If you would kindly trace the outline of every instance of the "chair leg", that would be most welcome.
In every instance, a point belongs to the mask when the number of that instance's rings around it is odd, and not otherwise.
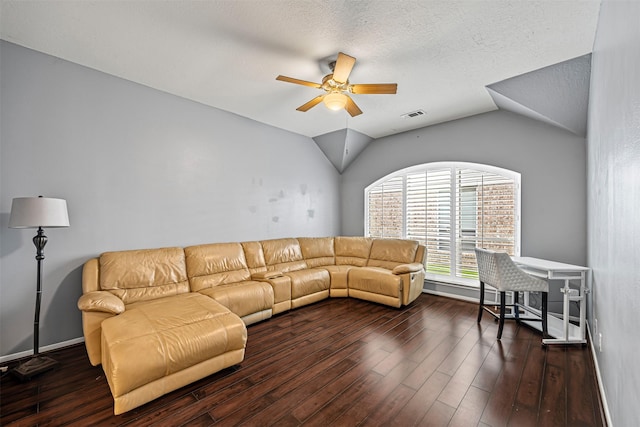
[[[548,327],[547,312],[548,300],[548,296],[547,292],[541,292],[542,296],[542,330],[543,338],[549,337],[548,336]]]
[[[480,285],[480,289],[479,306],[479,310],[477,320],[478,323],[482,322],[481,321],[484,309],[483,310],[484,304],[485,284],[481,280]]]
[[[498,330],[497,339],[500,340],[503,331],[505,316],[506,307],[505,306],[506,293],[504,291],[500,292],[500,309],[499,326]]]
[[[519,323],[519,306],[518,308],[519,300],[519,292],[514,290],[513,295],[513,309],[514,317],[517,323]]]

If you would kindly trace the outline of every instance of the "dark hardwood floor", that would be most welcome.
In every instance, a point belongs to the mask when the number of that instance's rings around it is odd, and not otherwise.
[[[407,308],[396,309],[353,299],[333,298],[279,315],[250,327],[245,360],[238,366],[221,371],[120,416],[114,416],[110,392],[101,368],[90,365],[82,344],[49,353],[61,363],[56,369],[22,384],[10,375],[3,375],[0,384],[0,425],[36,426],[68,425],[189,426],[211,425],[280,426],[412,426],[602,426],[602,413],[590,350],[588,346],[541,346],[541,333],[511,322],[506,322],[502,341],[496,341],[497,324],[487,315],[481,324],[476,323],[477,305],[441,297],[423,294]]]

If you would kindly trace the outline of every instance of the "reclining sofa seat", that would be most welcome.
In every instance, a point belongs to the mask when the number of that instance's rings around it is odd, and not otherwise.
[[[209,296],[229,309],[238,316],[248,325],[270,318],[274,302],[273,288],[269,283],[253,280],[247,264],[243,247],[240,243],[215,243],[188,247],[184,249],[186,260],[187,272],[191,290]]]
[[[348,277],[349,296],[397,307],[408,304],[416,299],[422,291],[424,279],[424,246],[420,246],[417,241],[394,239],[374,239],[366,266],[349,270]]]

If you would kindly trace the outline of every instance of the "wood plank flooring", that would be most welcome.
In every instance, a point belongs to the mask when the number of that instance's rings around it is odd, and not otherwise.
[[[604,423],[590,350],[587,346],[542,347],[540,332],[507,321],[501,342],[496,340],[497,324],[487,316],[477,325],[477,305],[446,298],[423,294],[409,307],[397,309],[353,299],[334,298],[275,316],[271,319],[248,327],[249,335],[245,359],[241,364],[203,379],[120,416],[113,416],[113,402],[101,367],[91,367],[82,344],[49,353],[61,363],[56,369],[24,383],[5,373],[0,382],[0,425],[33,426],[79,425],[104,426],[271,426],[600,426]]]

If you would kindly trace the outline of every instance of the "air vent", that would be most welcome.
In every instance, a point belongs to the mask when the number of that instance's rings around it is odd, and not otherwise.
[[[412,112],[411,112],[401,115],[402,118],[413,118],[425,115],[426,114],[425,111],[421,110],[417,110]]]

